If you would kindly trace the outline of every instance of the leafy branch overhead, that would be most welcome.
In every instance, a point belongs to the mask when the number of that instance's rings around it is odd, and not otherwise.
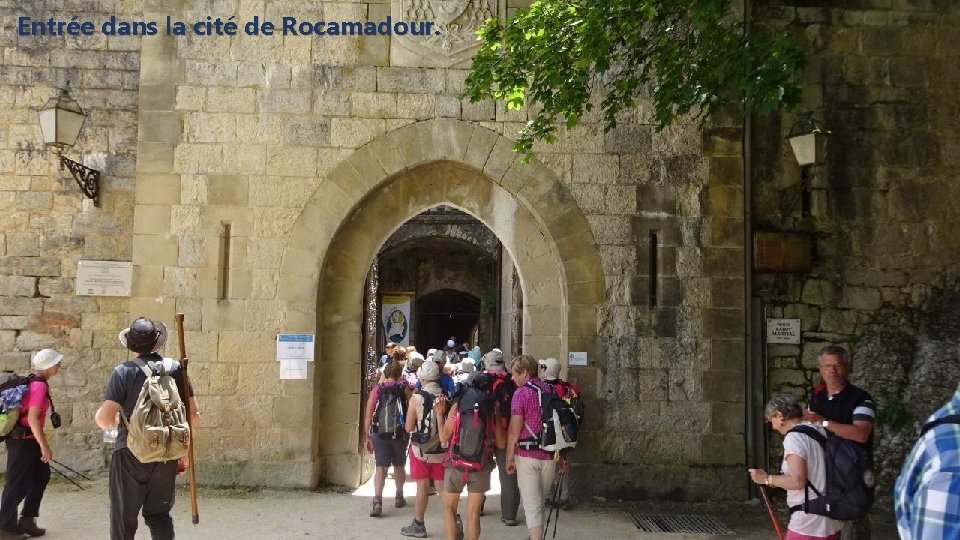
[[[482,42],[466,81],[466,94],[472,102],[490,98],[502,100],[510,110],[529,105],[537,114],[519,133],[515,150],[529,156],[535,140],[554,142],[560,120],[568,129],[578,124],[583,114],[593,110],[592,91],[603,98],[599,105],[607,131],[616,126],[618,114],[649,94],[653,108],[653,117],[658,131],[688,113],[701,121],[728,104],[739,104],[748,112],[768,113],[799,104],[800,88],[796,79],[805,59],[801,51],[789,43],[785,34],[766,36],[755,32],[745,36],[740,20],[732,10],[729,0],[538,0],[506,22],[490,18],[478,33]]]

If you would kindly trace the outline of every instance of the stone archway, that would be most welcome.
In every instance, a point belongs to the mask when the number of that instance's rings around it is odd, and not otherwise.
[[[288,330],[317,333],[316,369],[313,383],[314,485],[322,478],[334,483],[355,486],[361,481],[362,459],[358,437],[361,373],[361,330],[364,278],[382,243],[403,223],[424,210],[442,204],[451,205],[479,219],[497,235],[517,266],[524,294],[524,351],[539,357],[554,356],[565,360],[567,350],[595,351],[597,307],[603,301],[604,283],[598,253],[588,223],[560,181],[536,159],[525,165],[518,161],[511,141],[485,128],[456,120],[440,119],[407,125],[361,147],[321,182],[315,194],[305,207],[291,235],[283,257],[278,297],[287,304],[286,319]]]

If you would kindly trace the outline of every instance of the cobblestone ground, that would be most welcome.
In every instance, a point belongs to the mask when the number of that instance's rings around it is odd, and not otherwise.
[[[179,488],[174,512],[178,538],[182,540],[335,538],[340,539],[400,539],[400,527],[410,524],[412,508],[394,509],[392,480],[388,480],[383,518],[368,518],[372,487],[369,483],[357,490],[298,491],[201,489],[199,500],[200,525],[191,525],[189,495],[184,487]],[[634,502],[589,500],[580,502],[572,511],[561,513],[556,539],[590,539],[687,540],[728,539],[770,540],[776,538],[762,505],[746,503],[707,504]],[[106,482],[102,479],[84,483],[84,492],[57,478],[48,490],[41,511],[40,525],[49,529],[46,538],[79,540],[108,538],[108,524]],[[717,517],[735,533],[726,536],[642,533],[635,528],[629,513],[638,511],[677,514],[697,514]],[[499,487],[494,483],[481,522],[482,538],[520,540],[526,537],[523,525],[509,528],[501,524],[499,518]],[[426,520],[429,538],[442,538],[440,505],[436,496],[430,498]],[[891,518],[885,513],[873,517],[874,540],[895,540],[897,536]],[[415,487],[411,482],[406,488],[408,500],[412,504]],[[137,538],[149,538],[149,533],[142,525]]]

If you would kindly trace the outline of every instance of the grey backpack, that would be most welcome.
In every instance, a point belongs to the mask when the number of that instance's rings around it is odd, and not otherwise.
[[[127,447],[141,463],[160,462],[178,459],[188,454],[190,431],[184,406],[175,379],[169,374],[178,366],[172,359],[164,358],[162,363],[157,365],[159,372],[154,372],[141,359],[137,358],[133,360],[145,374],[146,378],[129,419],[120,413],[128,430]]]

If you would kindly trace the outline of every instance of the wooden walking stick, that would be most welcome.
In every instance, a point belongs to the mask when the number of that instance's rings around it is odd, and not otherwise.
[[[190,429],[190,435],[188,443],[188,471],[191,502],[192,522],[196,526],[199,522],[199,514],[197,500],[196,477],[196,467],[194,457],[194,431],[191,421],[191,405],[189,393],[190,385],[188,371],[188,359],[186,355],[184,327],[184,313],[176,313],[175,318],[179,341],[180,364],[183,372],[183,387],[181,390],[188,425]]]

